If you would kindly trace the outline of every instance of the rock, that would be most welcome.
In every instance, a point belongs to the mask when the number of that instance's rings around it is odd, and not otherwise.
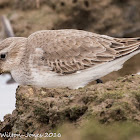
[[[12,128],[16,119],[17,113],[15,110],[11,113],[13,114],[8,114],[4,116],[4,121],[2,122],[0,122],[0,134],[11,133],[12,132]],[[3,140],[1,136],[0,135],[0,140],[2,139]]]
[[[139,6],[140,6],[140,2],[136,0],[130,1],[132,0],[122,0],[124,1],[116,0],[107,0],[103,1],[99,0],[46,0],[39,0],[40,4],[40,9],[38,9],[38,12],[42,12],[42,10],[44,6],[52,8],[52,11],[48,12],[49,15],[53,14],[57,15],[56,21],[53,22],[54,26],[48,29],[60,29],[69,28],[80,29],[107,35],[118,37],[125,37],[140,36],[140,29],[139,25],[140,23],[139,18],[140,20],[140,14],[139,16],[140,11]],[[18,8],[28,10],[36,7],[36,3],[32,0],[28,1],[29,0],[16,0],[15,6],[16,4]],[[39,22],[41,21],[44,22],[44,26],[46,24],[44,19],[47,13],[44,16],[44,17],[40,17]]]
[[[7,0],[0,0],[0,8],[5,8],[5,7],[10,5],[11,3],[11,1]]]
[[[18,87],[16,94],[16,110],[10,115],[5,116],[4,120],[5,121],[1,122],[0,133],[5,131],[7,132],[24,134],[29,133],[33,133],[35,134],[49,132],[54,129],[66,122],[73,124],[76,126],[80,126],[84,122],[90,118],[94,118],[99,122],[103,124],[110,124],[114,122],[120,122],[129,121],[136,122],[140,124],[140,76],[138,75],[133,75],[131,76],[127,76],[123,78],[120,78],[115,81],[111,81],[104,84],[92,85],[82,88],[76,90],[64,89],[57,89],[37,88],[29,86],[22,86]]]
[[[55,89],[37,88],[29,86],[21,86],[17,89],[16,96],[16,108],[11,115],[6,115],[3,122],[0,122],[0,133],[8,132],[11,133],[24,134],[31,133],[35,134],[54,131],[58,129],[63,132],[64,137],[61,139],[79,140],[86,139],[90,140],[95,139],[99,139],[112,140],[112,137],[119,140],[122,139],[140,139],[136,134],[139,134],[140,126],[140,76],[137,75],[129,76],[119,78],[115,81],[111,81],[103,84],[95,85],[91,85],[77,90],[61,89]],[[107,0],[103,1],[99,0],[44,0],[21,0],[15,0],[14,2],[10,0],[2,0],[0,3],[0,13],[5,13],[10,20],[16,36],[24,36],[26,37],[37,30],[70,28],[81,29],[102,34],[105,34],[117,37],[131,37],[140,36],[140,27],[139,29],[140,21],[140,2],[136,0]],[[36,2],[40,2],[38,7]],[[127,123],[129,120],[132,124]],[[118,124],[116,128],[116,123]]]
[[[58,0],[56,6],[55,10],[63,12],[67,15],[67,19],[61,23],[57,23],[56,29],[63,28],[71,28],[82,29],[102,34],[106,34],[111,36],[120,37],[126,37],[139,36],[140,34],[139,21],[139,16],[138,14],[139,8],[136,7],[139,5],[139,2],[135,0],[133,2],[129,0],[127,1],[111,0],[102,1],[98,0],[75,0],[67,2],[63,0],[63,6],[62,4],[62,0]]]
[[[140,20],[140,14],[139,16],[140,11],[139,6],[140,6],[140,2],[136,0],[130,1],[132,0],[124,0],[120,2],[120,0],[108,0],[104,1],[96,0],[68,0],[70,1],[65,0],[36,0],[37,1],[32,0],[28,1],[28,0],[16,0],[13,2],[9,1],[10,4],[6,5],[7,9],[5,13],[11,21],[15,34],[15,36],[23,36],[27,37],[32,33],[38,30],[51,29],[60,29],[69,28],[80,29],[84,30],[112,36],[117,37],[133,37],[140,36],[140,29],[139,25],[140,23],[139,18]],[[38,1],[39,1],[40,8],[36,8]],[[11,12],[12,9],[12,14]]]

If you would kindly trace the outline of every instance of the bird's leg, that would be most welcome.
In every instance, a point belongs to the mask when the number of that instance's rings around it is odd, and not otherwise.
[[[96,80],[97,84],[102,83],[104,82],[100,79],[98,79]]]

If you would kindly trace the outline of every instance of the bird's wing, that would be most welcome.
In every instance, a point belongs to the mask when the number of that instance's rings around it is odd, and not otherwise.
[[[69,74],[74,73],[80,70],[86,69],[96,65],[111,61],[117,58],[130,53],[130,52],[134,51],[138,48],[137,43],[137,39],[132,39],[128,40],[123,39],[119,39],[106,36],[83,31],[73,30],[51,30],[47,31],[43,31],[37,32],[28,37],[28,45],[31,52],[34,57],[34,63],[38,62],[38,61],[42,64],[50,67],[52,71],[62,74]]]
[[[140,49],[140,38],[115,38],[113,39],[117,42],[114,44],[113,43],[111,47],[113,47],[118,53],[118,55],[116,55],[116,58],[121,57],[125,55],[130,54],[130,53],[135,51],[139,49]],[[119,44],[120,44],[120,46],[116,45]]]

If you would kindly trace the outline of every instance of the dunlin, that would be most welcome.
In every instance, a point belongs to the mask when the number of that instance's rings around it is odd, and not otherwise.
[[[80,87],[84,87],[86,85],[91,81],[98,79],[114,71],[121,69],[125,61],[126,61],[136,54],[140,53],[140,38],[115,38],[104,35],[101,35],[85,31],[80,30],[68,29],[63,30],[45,30],[36,32],[32,34],[27,38],[21,37],[11,37],[4,40],[0,43],[0,72],[10,72],[12,76],[16,82],[22,85],[31,85],[41,87],[55,88],[60,87],[67,87],[72,89],[76,89]]]

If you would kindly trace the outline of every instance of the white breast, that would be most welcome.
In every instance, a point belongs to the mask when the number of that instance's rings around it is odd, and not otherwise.
[[[102,64],[99,65],[85,70],[80,71],[74,74],[64,75],[62,76],[55,73],[54,72],[40,71],[36,69],[33,69],[32,71],[32,75],[34,78],[34,82],[33,84],[38,86],[51,88],[64,87],[68,87],[72,89],[76,89],[80,87],[82,87],[89,83],[90,81],[98,79],[108,74],[113,71],[116,71],[122,68],[124,62],[131,58],[133,56],[139,53],[140,53],[140,50],[137,51],[132,53],[128,55],[117,59],[113,61]]]

